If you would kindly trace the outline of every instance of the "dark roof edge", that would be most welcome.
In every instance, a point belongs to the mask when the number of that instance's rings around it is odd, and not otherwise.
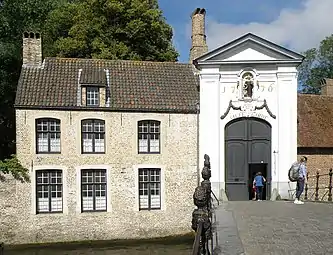
[[[38,110],[50,110],[71,111],[96,111],[117,112],[129,112],[134,113],[132,112],[149,113],[166,113],[185,114],[195,114],[197,113],[195,109],[191,110],[173,109],[145,109],[141,108],[131,109],[119,109],[108,107],[87,107],[65,106],[30,106],[18,105],[14,105],[15,110],[16,109],[29,110],[33,109]]]

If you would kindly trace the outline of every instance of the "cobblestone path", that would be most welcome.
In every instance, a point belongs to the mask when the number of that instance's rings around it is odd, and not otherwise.
[[[281,254],[296,255],[302,255],[307,254],[316,255],[333,254],[333,204],[308,202],[303,205],[295,205],[291,202],[281,201],[264,201],[260,202],[252,201],[244,202],[226,202],[221,204],[217,211],[218,231],[219,246],[223,254],[238,255],[238,254],[255,255],[261,254],[266,255],[270,254],[277,255]]]

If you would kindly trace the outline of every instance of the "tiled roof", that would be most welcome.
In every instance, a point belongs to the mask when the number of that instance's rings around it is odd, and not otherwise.
[[[19,107],[58,108],[78,108],[77,103],[79,70],[82,69],[80,82],[87,84],[107,84],[107,74],[110,82],[110,93],[111,97],[109,110],[122,111],[187,112],[196,112],[196,104],[199,100],[198,79],[193,73],[192,65],[170,62],[152,62],[99,60],[59,58],[47,58],[42,68],[23,67],[18,86],[15,105]],[[333,147],[333,97],[313,95],[298,95],[298,147]]]
[[[79,69],[82,69],[80,81],[84,83],[105,83],[107,74],[104,69],[108,70],[110,85],[110,110],[120,110],[170,112],[195,112],[196,108],[196,103],[199,99],[198,85],[199,86],[198,78],[193,74],[192,65],[172,62],[153,62],[114,60],[80,59],[62,58],[46,58],[42,68],[23,67],[19,81],[18,86],[15,105],[17,107],[65,108],[77,108]]]
[[[298,95],[298,147],[313,147],[322,148],[333,147],[333,96],[309,95]]]

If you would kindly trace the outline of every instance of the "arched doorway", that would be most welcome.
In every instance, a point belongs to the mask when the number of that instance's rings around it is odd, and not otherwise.
[[[261,171],[268,181],[264,190],[264,199],[270,199],[271,163],[271,128],[270,124],[263,120],[255,118],[241,118],[232,121],[227,124],[225,128],[225,173],[226,193],[229,200],[238,201],[248,200],[251,199],[251,186],[253,179],[255,173]]]

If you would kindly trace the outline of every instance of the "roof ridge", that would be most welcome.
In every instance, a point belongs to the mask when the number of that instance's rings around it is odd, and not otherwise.
[[[45,61],[52,60],[68,61],[79,62],[84,61],[109,62],[122,62],[135,63],[139,62],[141,63],[158,64],[162,64],[160,65],[167,64],[172,64],[181,65],[190,66],[193,64],[173,61],[155,61],[137,60],[124,60],[120,59],[114,60],[108,59],[90,58],[74,58],[56,57],[47,57],[44,59]]]

